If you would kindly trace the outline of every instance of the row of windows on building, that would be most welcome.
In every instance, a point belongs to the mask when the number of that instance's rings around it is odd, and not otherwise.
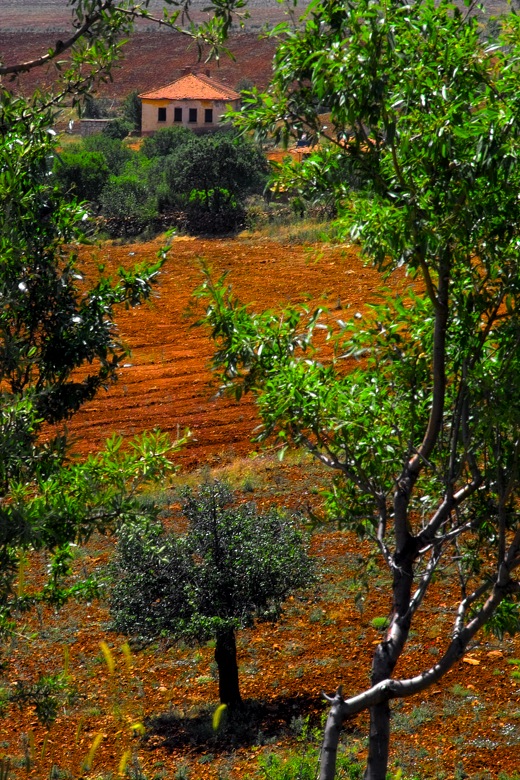
[[[188,123],[198,123],[198,108],[188,108]],[[174,107],[174,122],[182,123],[183,119],[183,107]],[[213,108],[206,108],[204,111],[204,122],[207,124],[213,123]],[[158,122],[166,122],[166,114],[167,110],[166,107],[158,107]]]

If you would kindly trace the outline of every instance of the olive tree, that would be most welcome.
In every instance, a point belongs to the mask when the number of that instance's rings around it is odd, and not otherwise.
[[[444,1],[418,0],[414,3],[355,0],[346,4],[334,0],[313,5],[302,28],[284,30],[275,59],[273,81],[267,95],[250,94],[248,110],[237,119],[243,127],[288,138],[304,133],[321,144],[314,157],[285,171],[284,185],[316,196],[332,182],[345,235],[358,242],[365,258],[385,276],[398,267],[405,269],[417,292],[390,293],[382,304],[364,309],[363,317],[324,322],[332,351],[312,350],[313,334],[321,313],[300,311],[255,313],[233,298],[224,281],[207,280],[200,291],[207,304],[207,318],[218,346],[214,361],[229,388],[255,394],[264,423],[263,435],[305,447],[335,475],[328,506],[344,526],[371,540],[392,578],[388,591],[389,625],[373,654],[370,683],[365,689],[332,695],[321,759],[321,780],[333,780],[340,728],[345,719],[367,708],[371,712],[366,780],[385,780],[388,765],[391,701],[416,694],[441,679],[463,655],[479,629],[494,629],[499,636],[518,629],[519,609],[520,521],[519,512],[520,400],[516,390],[520,381],[520,93],[517,63],[520,50],[520,22],[517,16],[508,17],[496,44],[482,43],[476,18]],[[450,591],[451,626],[447,628],[439,658],[409,678],[393,675],[419,611],[428,612],[432,584],[440,572]],[[356,175],[357,189],[351,189],[350,175],[337,176],[338,168]],[[327,128],[323,127],[319,113],[327,110]]]
[[[143,154],[153,160],[148,172],[149,186],[157,188],[162,206],[182,208],[186,215],[186,227],[188,231],[215,234],[233,231],[243,223],[245,212],[243,203],[248,195],[261,192],[266,184],[268,167],[267,162],[260,148],[249,140],[228,131],[221,131],[210,134],[199,136],[187,129],[174,127],[161,130],[143,143]]]
[[[253,624],[255,620],[276,620],[282,612],[283,601],[294,589],[310,585],[313,580],[313,564],[307,554],[302,535],[293,522],[275,509],[260,515],[252,502],[233,507],[233,494],[224,483],[214,482],[202,485],[197,493],[185,491],[183,503],[184,513],[189,525],[186,533],[165,532],[160,523],[149,519],[133,524],[126,524],[120,529],[117,551],[112,567],[113,587],[110,599],[115,629],[147,639],[165,635],[195,641],[215,640],[215,660],[218,667],[220,702],[233,707],[241,706],[235,634],[236,630]]]

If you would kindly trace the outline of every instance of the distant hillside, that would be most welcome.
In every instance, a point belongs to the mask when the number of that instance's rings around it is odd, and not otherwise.
[[[125,50],[125,58],[114,72],[114,81],[100,86],[98,94],[118,100],[134,90],[143,91],[172,81],[180,75],[184,67],[197,65],[197,50],[188,38],[143,22]],[[1,0],[0,35],[0,59],[6,64],[29,60],[46,52],[66,27],[71,12],[67,0]],[[228,45],[235,57],[235,61],[223,56],[220,63],[211,63],[212,75],[234,88],[244,77],[260,88],[265,88],[270,79],[272,58],[275,48],[274,41],[258,35],[263,28],[271,28],[283,19],[287,6],[274,0],[247,0],[250,16],[244,31],[232,34]],[[20,81],[20,91],[28,93],[38,86],[50,86],[56,73],[51,69],[37,69]],[[479,11],[483,26],[491,16],[509,12],[510,7],[505,0],[491,0],[487,5],[486,15]],[[202,9],[207,6],[209,0],[192,0],[198,19],[204,16]],[[302,14],[310,0],[300,0],[296,15]],[[161,0],[152,0],[151,9],[163,7]]]
[[[13,32],[35,33],[49,31],[61,31],[67,28],[70,17],[70,10],[67,0],[1,0],[0,33]],[[259,29],[265,25],[274,25],[284,18],[285,11],[288,6],[275,0],[249,0],[248,5],[250,19],[245,22],[248,30]],[[208,5],[208,0],[193,0],[192,6],[194,13],[194,17],[200,19],[207,15],[203,11]],[[151,0],[150,7],[151,11],[162,9],[163,3],[159,0]],[[309,0],[300,0],[298,12],[302,12]]]
[[[113,72],[113,81],[99,86],[98,94],[118,101],[134,90],[140,92],[171,82],[181,75],[183,67],[198,65],[197,51],[192,42],[179,34],[166,32],[154,34],[150,32],[137,32],[126,46],[124,59]],[[265,38],[258,40],[258,35],[254,33],[232,34],[227,46],[234,55],[234,60],[224,55],[219,62],[208,63],[213,76],[234,89],[244,77],[260,88],[265,88],[270,80],[275,42]],[[5,63],[26,61],[46,52],[53,39],[54,32],[43,33],[0,32],[0,52]],[[21,78],[17,85],[7,84],[27,94],[39,86],[50,86],[55,76],[53,68],[37,68]]]

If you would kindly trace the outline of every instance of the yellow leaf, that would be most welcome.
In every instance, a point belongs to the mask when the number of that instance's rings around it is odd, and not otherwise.
[[[85,760],[83,765],[85,770],[89,772],[92,767],[95,755],[96,752],[103,738],[103,734],[98,732],[95,736],[90,749]]]
[[[215,711],[213,715],[212,724],[215,731],[219,728],[222,716],[224,712],[227,708],[227,704],[220,704]]]
[[[121,647],[121,650],[124,656],[126,665],[129,670],[131,670],[133,666],[133,658],[131,650],[129,645],[126,641]]]
[[[106,664],[110,674],[114,674],[115,665],[115,661],[111,651],[107,643],[104,640],[100,642],[100,647],[102,651]]]
[[[118,770],[118,775],[123,778],[126,774],[126,767],[129,759],[131,755],[131,750],[126,750],[120,760]]]

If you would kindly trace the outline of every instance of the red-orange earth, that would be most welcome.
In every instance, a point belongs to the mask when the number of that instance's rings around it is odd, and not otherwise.
[[[181,778],[183,765],[189,768],[189,778],[244,778],[257,770],[259,754],[295,745],[289,726],[292,718],[310,715],[316,723],[325,706],[320,691],[333,692],[341,683],[347,696],[363,690],[368,685],[371,654],[382,634],[371,625],[374,618],[389,615],[388,576],[381,560],[375,559],[370,593],[360,592],[357,575],[369,550],[350,534],[324,527],[312,537],[312,552],[323,565],[321,583],[310,592],[289,599],[282,619],[277,625],[261,624],[238,633],[238,650],[243,697],[257,703],[253,735],[233,745],[212,735],[200,737],[206,727],[195,721],[197,707],[205,706],[211,715],[219,703],[211,647],[170,646],[163,642],[129,653],[125,638],[110,631],[105,603],[70,604],[58,613],[46,608],[22,617],[6,651],[5,680],[30,682],[40,674],[66,673],[67,688],[55,722],[47,728],[38,723],[34,710],[11,708],[0,722],[0,756],[10,757],[11,777],[108,778],[133,772],[132,777]],[[376,297],[382,283],[374,270],[364,267],[355,246],[285,245],[269,240],[208,240],[174,238],[152,302],[139,309],[119,312],[117,320],[122,338],[132,350],[115,386],[84,407],[69,424],[76,454],[95,452],[113,431],[127,437],[158,426],[174,435],[188,426],[193,436],[177,460],[183,469],[180,479],[198,483],[206,467],[233,480],[243,496],[252,497],[262,507],[274,502],[302,510],[318,511],[327,475],[309,459],[298,454],[279,464],[272,453],[261,454],[250,439],[259,421],[249,398],[237,403],[219,396],[209,368],[212,348],[205,329],[192,326],[200,311],[195,311],[191,292],[202,280],[200,265],[204,258],[216,276],[226,272],[235,292],[257,310],[305,302],[310,307],[328,305],[330,318],[348,318]],[[512,776],[520,764],[520,650],[518,641],[480,636],[465,658],[442,681],[419,696],[393,705],[391,766],[394,774],[400,766],[408,778],[497,778],[502,771]],[[440,578],[418,619],[395,674],[411,676],[432,665],[445,648],[454,599]],[[82,248],[79,256],[86,276],[94,276],[99,263],[109,270],[155,258],[162,242]],[[114,540],[95,538],[77,558],[78,573],[105,565]],[[364,755],[368,719],[362,714],[346,724],[345,742],[361,760]],[[27,584],[46,560],[35,557]],[[408,281],[401,275],[390,283],[405,287]],[[172,522],[179,514],[172,497]]]

